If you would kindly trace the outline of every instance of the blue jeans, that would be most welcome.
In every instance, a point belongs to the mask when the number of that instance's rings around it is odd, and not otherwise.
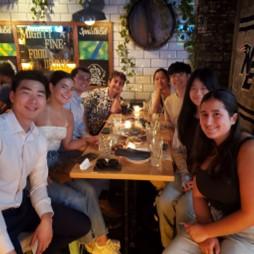
[[[159,218],[159,224],[161,237],[161,241],[164,248],[166,248],[173,239],[176,234],[180,232],[182,228],[180,224],[182,222],[191,222],[195,219],[193,206],[192,201],[192,191],[184,192],[183,193],[179,174],[175,174],[175,181],[168,183],[162,191],[161,191],[156,199],[156,203],[157,211]]]
[[[221,242],[220,245],[221,250],[220,254],[253,254],[254,252],[254,227],[251,227],[246,230],[236,234],[226,236]],[[191,240],[189,236],[185,233],[176,237],[168,247],[164,250],[162,254],[201,254],[201,251],[198,245],[198,244]]]
[[[93,187],[85,180],[80,179],[78,180],[72,180],[63,184],[58,183],[53,181],[50,182],[48,186],[48,191],[49,195],[54,202],[63,204],[83,213],[87,215],[91,222],[91,230],[84,238],[85,243],[89,243],[94,238],[102,235],[106,235],[108,232],[106,228],[102,214],[99,207],[97,195]]]

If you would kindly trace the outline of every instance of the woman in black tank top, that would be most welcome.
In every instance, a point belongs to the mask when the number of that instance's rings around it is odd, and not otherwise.
[[[224,89],[220,89],[209,93],[205,95],[201,103],[200,110],[200,127],[195,144],[193,157],[195,173],[193,189],[193,199],[197,222],[194,224],[184,224],[187,235],[178,237],[169,248],[164,251],[163,254],[182,254],[186,253],[197,254],[205,253],[206,254],[249,254],[254,253],[254,176],[254,141],[253,137],[240,131],[238,120],[237,101],[232,93]]]

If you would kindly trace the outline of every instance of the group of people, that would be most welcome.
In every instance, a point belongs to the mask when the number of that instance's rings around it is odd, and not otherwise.
[[[242,131],[239,125],[239,118],[236,98],[229,90],[220,87],[216,74],[208,68],[198,68],[191,73],[191,68],[187,63],[177,62],[169,66],[168,72],[164,69],[158,69],[154,75],[154,83],[155,87],[150,104],[151,113],[163,112],[171,128],[172,140],[171,144],[174,167],[175,182],[159,185],[159,193],[156,199],[156,203],[162,244],[164,248],[163,254],[219,254],[254,253],[254,207],[252,193],[254,186],[252,178],[254,167],[254,161],[251,155],[254,151],[254,141],[252,135]],[[167,97],[165,91],[169,91]]]
[[[89,253],[96,254],[120,254],[120,241],[112,240],[107,237],[108,232],[98,202],[98,198],[105,183],[86,180],[74,180],[62,175],[57,175],[54,171],[54,167],[63,156],[69,156],[68,151],[84,151],[89,143],[96,144],[98,140],[97,135],[109,114],[120,112],[120,106],[121,100],[120,95],[126,79],[122,72],[114,71],[109,80],[109,88],[96,89],[91,92],[87,92],[90,81],[90,72],[87,68],[78,67],[69,74],[63,71],[54,71],[48,79],[40,71],[21,71],[11,77],[11,81],[3,80],[9,88],[8,97],[11,103],[11,109],[0,116],[0,172],[1,176],[0,187],[0,207],[1,211],[0,232],[0,253],[14,254],[22,252],[18,236],[23,232],[33,232],[31,245],[37,244],[37,253],[48,253],[57,254],[72,241],[79,239]],[[86,100],[86,107],[83,106],[81,95],[84,91],[91,94],[90,101]],[[0,64],[0,78],[8,75],[5,70],[2,71]],[[3,109],[8,108],[6,101],[2,101]],[[87,121],[84,121],[84,115],[88,115]],[[92,128],[93,132],[88,130],[88,125]]]
[[[107,88],[99,88],[89,91],[90,73],[86,68],[78,67],[69,74],[63,71],[54,71],[48,79],[40,71],[22,71],[17,73],[0,64],[0,83],[5,85],[0,89],[0,105],[3,112],[12,105],[10,110],[0,115],[0,253],[15,254],[22,253],[18,237],[23,232],[33,232],[31,244],[37,244],[37,253],[48,253],[57,254],[73,240],[79,239],[89,253],[96,254],[120,254],[120,243],[107,237],[108,232],[98,202],[98,197],[107,181],[74,180],[54,172],[54,167],[63,154],[68,157],[68,151],[84,151],[88,144],[98,144],[98,135],[110,113],[121,113],[122,100],[121,95],[126,78],[122,72],[113,71]],[[234,96],[229,90],[221,88],[215,73],[207,68],[199,68],[191,72],[191,66],[182,62],[177,62],[170,65],[168,70],[161,68],[156,70],[153,77],[155,88],[152,94],[149,109],[150,113],[163,113],[172,138],[171,148],[174,165],[175,182],[160,185],[156,202],[162,244],[164,248],[163,254],[233,254],[254,252],[254,201],[252,196],[254,171],[254,141],[252,136],[240,130],[237,102]]]

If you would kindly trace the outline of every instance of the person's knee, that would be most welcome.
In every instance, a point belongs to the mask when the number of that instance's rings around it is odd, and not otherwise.
[[[69,184],[72,188],[73,188],[77,190],[81,193],[89,198],[97,199],[97,194],[93,186],[89,183],[85,181],[81,181],[75,180],[73,181]]]
[[[186,222],[190,220],[194,219],[194,211],[193,207],[192,198],[190,197],[183,197],[178,200],[175,206],[176,216],[177,216],[177,220],[181,222],[181,221]]]
[[[162,192],[156,199],[156,205],[158,213],[165,213],[167,214],[172,208],[172,201],[167,194],[166,196],[164,192]]]

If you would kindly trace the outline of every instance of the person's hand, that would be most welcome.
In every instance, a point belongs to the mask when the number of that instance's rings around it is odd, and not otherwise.
[[[200,243],[199,242],[199,246],[202,252],[202,254],[220,254],[221,250],[220,252],[220,244],[218,239],[216,238],[210,238],[206,240]]]
[[[99,140],[98,136],[93,136],[87,135],[89,136],[85,136],[86,141],[90,144],[95,144],[96,146],[99,142]]]
[[[187,181],[182,184],[183,190],[185,192],[192,190],[193,186],[193,180],[188,180],[190,181]]]
[[[17,254],[15,250],[11,251],[6,254]]]
[[[185,223],[184,226],[187,233],[188,233],[194,242],[200,243],[208,239],[207,233],[206,233],[203,225],[199,224],[189,224]]]
[[[46,214],[41,217],[41,221],[40,223],[33,234],[30,245],[32,246],[33,245],[37,242],[37,247],[36,254],[40,254],[44,252],[48,247],[51,241],[53,236],[52,221],[52,215],[50,214]]]
[[[121,100],[119,95],[118,97],[114,98],[113,103],[112,103],[110,112],[113,113],[120,113],[121,111]]]
[[[186,192],[192,189],[193,185],[193,181],[191,176],[188,174],[185,173],[180,176],[181,178],[182,187],[184,192]]]

